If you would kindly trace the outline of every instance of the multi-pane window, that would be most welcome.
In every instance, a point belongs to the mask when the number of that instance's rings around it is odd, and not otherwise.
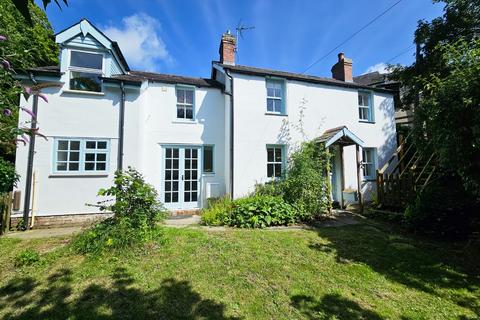
[[[284,150],[283,146],[270,146],[268,147],[267,148],[267,177],[272,178],[280,178],[282,175],[284,160]]]
[[[365,180],[370,180],[375,178],[375,148],[363,148],[362,152],[363,166],[363,176]]]
[[[79,173],[102,172],[106,172],[108,165],[109,144],[107,140],[87,139],[60,139],[56,140],[56,147],[54,169],[55,172],[74,172]]]
[[[80,171],[80,145],[81,141],[77,140],[57,140],[57,152],[56,171],[66,171],[64,172],[73,171]]]
[[[267,112],[278,113],[283,113],[283,88],[284,82],[279,80],[266,79],[267,97]]]
[[[85,140],[84,163],[84,167],[85,171],[105,171],[107,166],[107,142],[105,141]]]
[[[204,146],[203,149],[203,172],[206,173],[212,173],[214,172],[213,163],[213,153],[214,147],[210,145],[208,146]]]
[[[103,55],[101,54],[92,53],[76,51],[71,51],[70,60],[70,89],[84,91],[101,92],[101,78],[103,70]]]
[[[194,113],[194,89],[186,88],[176,88],[177,102],[176,106],[177,110],[177,118],[182,119],[193,119]]]
[[[372,104],[371,93],[367,92],[360,92],[362,91],[358,92],[358,99],[359,115],[359,119],[362,121],[373,121],[372,106]]]

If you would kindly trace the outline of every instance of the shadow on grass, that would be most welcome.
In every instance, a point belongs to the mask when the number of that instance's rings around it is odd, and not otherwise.
[[[400,283],[408,287],[450,300],[458,305],[473,311],[476,315],[480,316],[480,278],[478,272],[478,261],[472,265],[466,263],[465,258],[473,261],[479,257],[467,257],[454,250],[446,244],[436,243],[427,244],[383,230],[379,227],[365,225],[363,226],[348,226],[336,228],[329,228],[317,229],[319,236],[327,241],[310,243],[310,248],[329,254],[334,254],[338,263],[359,263],[367,265],[390,280]]]
[[[291,301],[292,305],[309,319],[328,319],[351,320],[369,319],[374,320],[384,319],[375,312],[363,308],[357,303],[341,296],[337,294],[326,294],[319,302],[310,296],[300,295],[292,296]]]
[[[4,287],[0,288],[0,310],[8,306],[12,309],[18,309],[15,313],[11,312],[4,315],[4,319],[65,319],[69,318],[82,319],[211,319],[239,319],[225,316],[225,309],[224,305],[208,299],[204,299],[194,291],[188,282],[171,279],[164,280],[157,289],[145,292],[135,287],[134,280],[125,268],[117,268],[112,276],[113,284],[106,286],[92,284],[73,297],[71,270],[63,269],[50,276],[40,289],[39,283],[30,278],[21,278],[14,279]]]

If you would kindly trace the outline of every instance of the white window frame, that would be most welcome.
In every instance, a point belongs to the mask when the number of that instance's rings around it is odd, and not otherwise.
[[[95,92],[97,91],[80,90],[76,89],[72,89],[70,86],[70,82],[72,78],[72,72],[78,72],[98,75],[100,76],[104,76],[105,72],[105,61],[105,57],[104,53],[100,52],[84,50],[70,49],[69,52],[68,76],[68,89],[74,91],[91,92]],[[101,55],[102,57],[102,69],[82,68],[84,67],[73,66],[71,65],[72,57],[72,52],[76,52],[92,54]],[[102,84],[100,84],[100,92],[102,92],[103,91]]]
[[[181,85],[177,85],[175,89],[175,119],[182,121],[194,121],[196,116],[195,107],[195,98],[196,92],[195,87],[191,86]],[[179,103],[178,100],[178,90],[192,91],[193,95],[192,100],[192,104],[190,104],[186,102]],[[187,107],[190,107],[191,105],[192,111],[192,118],[186,118],[186,111]],[[180,105],[184,110],[184,117],[179,119],[178,115],[178,111]]]
[[[368,181],[375,180],[376,172],[376,165],[377,161],[376,160],[377,152],[376,148],[371,148],[365,147],[367,148],[362,148],[362,171],[363,179],[364,181]],[[369,175],[365,175],[367,166],[371,166],[371,174]],[[367,153],[371,153],[371,161],[367,161],[368,159]]]
[[[266,162],[266,169],[267,173],[266,175],[268,179],[270,179],[274,180],[282,178],[284,172],[286,160],[286,149],[285,145],[274,144],[270,144],[266,146],[266,157],[267,155]],[[281,153],[281,161],[276,161],[275,158],[275,151],[276,149],[280,149]],[[274,156],[273,161],[269,161],[268,157],[268,153],[269,149],[274,149]],[[279,164],[281,165],[281,169],[280,176],[276,176],[275,173],[276,173],[275,166],[277,165]],[[268,173],[268,169],[269,165],[273,165],[273,176],[269,176]]]
[[[373,122],[374,120],[373,107],[373,96],[372,92],[368,91],[358,91],[357,101],[358,101],[358,111],[359,115],[358,115],[360,123],[361,122]],[[362,96],[362,101],[363,103],[363,98],[364,96],[368,96],[368,100],[369,104],[367,106],[363,104],[360,104],[358,100]],[[367,112],[367,118],[362,118],[361,116],[362,112],[360,111]]]
[[[110,139],[94,138],[83,138],[61,137],[54,138],[54,153],[52,159],[52,173],[57,174],[77,175],[100,174],[106,174],[109,172],[110,146]],[[78,141],[80,145],[78,150],[79,154],[79,161],[74,161],[79,163],[79,170],[70,170],[68,164],[72,161],[69,161],[71,152],[70,147],[71,141]],[[69,149],[65,150],[67,153],[67,161],[58,161],[58,153],[64,151],[58,149],[60,141],[68,141],[69,145]],[[92,141],[96,143],[101,142],[106,142],[106,149],[87,149],[87,143]],[[67,170],[58,170],[57,164],[67,162]],[[96,163],[102,163],[105,162],[105,170],[96,170]],[[94,163],[95,170],[86,170],[84,166],[88,163]],[[95,158],[94,162],[86,160],[86,154],[95,154]],[[105,161],[97,161],[97,154],[105,154]]]
[[[269,114],[274,114],[283,115],[286,113],[285,102],[285,92],[286,88],[285,81],[284,79],[268,77],[265,79],[266,101],[266,113]],[[280,84],[281,95],[280,97],[274,96],[270,96],[268,95],[269,83],[276,83]],[[273,110],[273,111],[268,110],[268,101],[269,99],[277,101],[280,101],[281,106],[281,110],[277,111]]]

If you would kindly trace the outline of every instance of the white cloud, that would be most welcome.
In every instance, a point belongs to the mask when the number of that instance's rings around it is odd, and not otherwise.
[[[114,41],[117,41],[130,66],[143,71],[158,71],[162,63],[170,64],[174,61],[169,52],[164,42],[158,33],[161,27],[160,21],[144,13],[140,13],[123,18],[120,26],[111,25],[103,28],[103,32]]]
[[[389,69],[388,71],[388,66],[387,64],[382,62],[383,63],[378,63],[374,65],[369,67],[363,74],[365,74],[377,71],[382,74],[386,73],[390,73]]]

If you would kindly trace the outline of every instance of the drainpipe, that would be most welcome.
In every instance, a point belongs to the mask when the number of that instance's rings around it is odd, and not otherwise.
[[[231,86],[229,87],[231,88],[229,96],[230,96],[231,113],[230,118],[230,194],[232,201],[234,197],[234,100],[233,96],[234,92],[234,83],[233,78],[230,74],[228,70],[229,69],[225,69],[226,74],[230,81]]]
[[[117,166],[117,170],[123,170],[123,160],[124,138],[124,132],[125,110],[125,93],[124,82],[120,81],[121,98],[120,102],[119,115],[119,130],[118,137],[119,135],[118,145]]]
[[[33,164],[35,149],[35,134],[32,134],[30,138],[28,153],[27,168],[25,190],[23,216],[24,230],[28,230],[30,228],[29,217],[32,186],[32,182]],[[33,97],[33,102],[32,111],[36,116],[31,118],[31,127],[32,131],[37,128],[38,106],[38,95],[34,94]],[[30,74],[30,78],[34,85],[37,83],[35,79],[33,74]]]

